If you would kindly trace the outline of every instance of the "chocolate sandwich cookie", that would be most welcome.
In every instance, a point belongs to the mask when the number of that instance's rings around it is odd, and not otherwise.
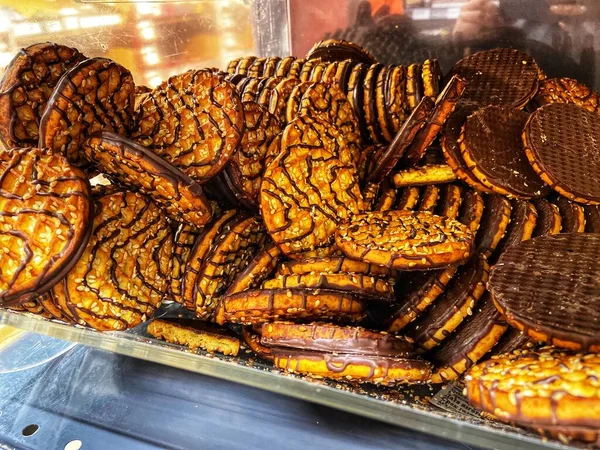
[[[440,189],[438,186],[434,185],[424,186],[421,196],[420,195],[421,200],[417,208],[418,211],[424,211],[433,213],[439,199]]]
[[[253,330],[253,326],[241,326],[241,335],[245,345],[253,352],[262,359],[269,361],[273,361],[272,349],[261,344],[261,336]],[[256,325],[259,327],[262,325]]]
[[[488,286],[496,306],[505,316],[508,323],[522,330],[535,340],[578,351],[598,351],[600,347],[600,308],[594,300],[597,296],[600,265],[598,258],[600,247],[600,235],[584,233],[573,233],[539,237],[524,242],[507,250],[500,258],[492,272]]]
[[[395,288],[396,299],[398,304],[398,308],[392,308],[392,311],[384,321],[384,326],[387,331],[396,333],[405,328],[408,324],[412,322],[445,291],[446,287],[455,274],[458,266],[454,265],[447,268],[431,271],[425,271],[403,272],[399,274]]]
[[[534,231],[532,236],[534,237],[557,234],[562,230],[562,220],[558,206],[545,199],[534,199],[532,202],[538,214],[538,217]],[[600,227],[598,231],[600,232]]]
[[[406,98],[408,106],[408,110],[413,110],[420,101],[423,95],[423,86],[421,77],[422,69],[422,65],[414,63],[408,66],[406,70],[405,86]]]
[[[406,105],[407,103],[405,89],[405,84],[406,70],[404,66],[391,66],[387,76],[385,90],[385,102],[387,119],[393,134],[397,133],[401,128],[406,118],[410,112]]]
[[[211,206],[204,194],[201,186],[180,170],[148,149],[128,139],[109,132],[100,132],[93,135],[83,143],[81,151],[91,163],[109,177],[133,190],[137,190],[152,197],[155,202],[166,211],[170,218],[179,222],[186,222],[199,227],[209,222],[212,216]]]
[[[440,200],[434,212],[438,215],[454,219],[458,217],[463,200],[463,190],[460,186],[453,184],[446,184],[441,187]]]
[[[259,217],[251,217],[241,220],[235,219],[221,231],[213,243],[203,260],[202,267],[193,281],[192,298],[185,297],[185,306],[201,318],[206,318],[210,316],[215,308],[220,296],[224,294],[238,274],[244,270],[255,256],[264,246],[268,238],[265,227]],[[193,250],[191,257],[197,257]]]
[[[430,355],[430,359],[436,367],[431,378],[432,383],[444,383],[457,379],[485,356],[498,342],[507,329],[507,324],[502,319],[500,315],[487,294],[479,302],[472,315],[466,318],[457,331],[453,334]]]
[[[398,189],[400,193],[396,208],[398,210],[409,211],[413,211],[416,207],[419,201],[420,195],[420,191],[418,187],[412,186],[407,187]]]
[[[163,212],[144,194],[119,191],[96,197],[92,236],[83,253],[66,277],[53,287],[51,293],[55,302],[64,314],[79,324],[101,331],[118,331],[131,328],[148,319],[160,305],[168,291],[172,251],[172,233]]]
[[[544,196],[549,192],[549,188],[539,177],[528,162],[523,146],[521,134],[529,116],[524,112],[510,107],[488,106],[477,111],[469,116],[464,125],[458,142],[463,159],[468,169],[484,186],[498,194],[525,199]]]
[[[417,164],[421,159],[426,151],[437,137],[448,118],[452,114],[466,87],[465,79],[455,76],[449,80],[444,89],[437,98],[433,109],[424,127],[419,132],[409,147],[402,159],[405,167],[411,167]]]
[[[349,381],[387,385],[422,382],[427,381],[431,374],[431,366],[429,362],[422,360],[385,357],[381,356],[348,354],[340,353],[333,354],[285,349],[273,349],[274,366],[291,373],[298,373],[320,378],[339,379]]]
[[[537,211],[532,203],[525,201],[517,200],[513,200],[512,204],[511,219],[504,237],[493,254],[499,256],[511,247],[523,241],[530,239],[536,226],[538,216]],[[491,258],[493,263],[494,257]]]
[[[379,195],[377,202],[371,210],[378,211],[387,211],[392,210],[396,202],[397,193],[397,189],[394,187],[389,188],[382,189]]]
[[[596,354],[572,354],[548,347],[537,351],[525,351],[493,358],[472,368],[465,377],[466,395],[471,406],[491,414],[499,420],[542,431],[547,430],[558,433],[562,430],[565,437],[572,432],[581,437],[592,436],[593,442],[597,441],[600,424],[600,398],[597,380],[600,375],[600,356]]]
[[[290,77],[289,73],[291,67],[293,63],[297,61],[297,58],[292,56],[288,56],[281,59],[277,65],[276,70],[275,77],[286,78]]]
[[[367,68],[363,81],[363,97],[361,106],[367,132],[371,142],[382,144],[389,142],[384,137],[377,118],[377,106],[376,102],[377,90],[377,79],[380,72],[384,69],[384,65],[375,63]]]
[[[215,319],[218,324],[231,323],[237,323],[245,325],[259,324],[275,320],[331,320],[337,322],[358,322],[365,316],[364,309],[364,303],[355,296],[346,292],[336,291],[301,289],[267,289],[265,290],[250,290],[222,297],[216,310]]]
[[[598,113],[600,110],[600,94],[572,78],[551,78],[540,81],[538,90],[532,102],[538,107],[552,103],[571,103],[582,107],[589,111]]]
[[[281,264],[277,272],[277,276],[296,274],[301,275],[314,273],[335,274],[360,274],[373,277],[395,277],[397,272],[382,266],[372,264],[362,261],[355,260],[344,257],[328,257],[324,258],[314,258],[303,260],[289,261]]]
[[[235,195],[243,205],[251,209],[257,209],[259,193],[262,177],[265,167],[265,158],[268,151],[268,147],[275,136],[281,132],[281,128],[277,119],[263,107],[254,102],[243,102],[245,122],[245,129],[239,149],[233,156],[225,171],[231,182]]]
[[[142,104],[138,115],[136,131],[132,135],[132,139],[149,148],[180,169],[197,182],[205,183],[222,171],[237,149],[244,131],[244,115],[241,101],[235,86],[218,74],[205,70],[195,70],[171,77],[156,88]]]
[[[249,77],[258,78],[263,76],[263,71],[267,58],[263,57],[258,58],[254,59],[247,69],[247,76]]]
[[[295,58],[293,62],[291,64],[288,73],[287,77],[290,78],[295,78],[299,79],[300,75],[301,72],[306,61],[305,59],[297,58]]]
[[[366,49],[355,43],[337,39],[327,39],[314,44],[307,54],[305,59],[310,60],[317,59],[326,62],[334,62],[348,60],[370,64],[377,62],[374,56]]]
[[[464,198],[459,211],[458,220],[468,227],[471,232],[476,235],[480,227],[481,221],[482,221],[485,209],[485,202],[482,195],[476,191],[470,190],[465,193]]]
[[[170,282],[170,293],[176,303],[183,303],[182,297],[182,281],[184,270],[194,245],[198,237],[202,232],[204,228],[198,228],[191,225],[182,223],[176,228],[173,239],[173,254]]]
[[[273,90],[270,97],[268,111],[277,118],[282,126],[287,124],[287,107],[290,97],[296,86],[300,84],[299,80],[295,78],[288,78],[282,80]]]
[[[448,183],[455,181],[458,178],[450,166],[443,164],[431,165],[415,167],[397,172],[393,175],[393,179],[395,187],[414,186]]]
[[[405,329],[406,335],[410,337],[415,341],[415,345],[427,352],[441,343],[456,330],[467,317],[472,315],[476,304],[485,291],[485,286],[488,279],[489,266],[484,256],[476,255],[466,264],[460,267],[444,291],[427,310],[427,314],[419,318]]]
[[[458,178],[473,188],[483,192],[493,192],[489,188],[484,185],[471,173],[461,154],[459,140],[462,128],[466,121],[468,116],[478,109],[473,106],[463,106],[461,105],[451,114],[440,134],[440,140],[441,148],[445,161],[452,169]]]
[[[521,51],[507,48],[498,48],[472,54],[458,61],[446,76],[448,79],[455,75],[463,77],[468,83],[461,102],[467,104],[475,104],[483,107],[490,105],[505,106],[522,109],[535,94],[537,90],[540,73],[539,67],[531,56]]]
[[[48,42],[34,45],[21,49],[8,65],[0,82],[0,140],[6,148],[34,146],[38,146],[39,134],[39,123],[46,107],[48,100],[63,74],[87,58],[76,49],[53,43]]]
[[[498,342],[486,357],[509,354],[517,350],[526,349],[533,346],[530,337],[516,328],[513,327],[509,327]]]
[[[584,205],[585,223],[585,231],[591,233],[600,233],[600,206],[594,205]]]
[[[504,237],[511,219],[512,205],[508,199],[496,194],[490,194],[485,197],[485,207],[483,212],[483,216],[480,221],[480,228],[477,233],[476,238],[476,244],[477,252],[484,254],[486,257],[490,257],[500,242]]]
[[[294,259],[316,256],[329,256],[335,249],[334,234],[339,223],[353,214],[358,214],[364,210],[355,164],[345,139],[334,126],[317,119],[301,116],[287,125],[282,136],[281,153],[266,169],[261,187],[260,206],[265,224],[273,240],[286,255]]]
[[[332,274],[315,272],[307,274],[296,274],[282,275],[270,280],[265,281],[262,286],[263,289],[291,289],[295,288],[324,289],[338,291],[346,291],[354,294],[363,299],[368,300],[391,302],[394,298],[394,284],[395,280],[390,278],[378,278],[361,274],[341,273]]]
[[[40,121],[39,136],[39,146],[53,149],[61,152],[75,165],[86,165],[80,150],[81,144],[94,132],[104,130],[127,136],[133,128],[135,94],[132,74],[125,68],[112,60],[104,58],[92,58],[81,62],[64,74],[55,88]]]
[[[16,148],[0,151],[0,245],[2,266],[0,270],[0,306],[11,306],[36,297],[49,289],[61,279],[76,263],[90,237],[93,208],[91,204],[91,188],[86,176],[81,171],[70,164],[65,157],[48,149],[26,148]]]
[[[530,115],[523,132],[523,141],[527,158],[540,178],[560,194],[578,203],[591,204],[600,204],[600,129],[600,116],[574,104],[553,103],[542,107]]]
[[[279,57],[268,57],[265,62],[263,68],[263,72],[261,76],[265,78],[275,77],[276,75],[277,66],[281,60],[281,58]]]
[[[224,295],[228,295],[248,290],[257,288],[274,272],[282,257],[282,253],[275,244],[269,244],[255,256],[253,260],[248,265],[235,279],[226,291]]]
[[[443,74],[439,62],[435,59],[428,59],[423,62],[421,74],[425,96],[436,98],[440,92],[441,86],[441,81]]]
[[[185,346],[194,352],[201,348],[210,353],[218,352],[227,355],[237,356],[240,348],[240,341],[230,330],[211,324],[197,320],[189,319],[155,319],[149,325],[147,331],[153,337],[164,340],[168,342]]]
[[[275,88],[283,79],[275,77],[268,78],[264,78],[258,88],[257,98],[256,102],[260,105],[268,109],[269,107],[271,95]]]
[[[415,355],[411,341],[406,338],[394,336],[384,332],[378,332],[355,326],[343,326],[320,322],[316,322],[308,324],[298,324],[291,322],[275,322],[262,325],[261,344],[271,347],[282,347],[329,353],[340,353],[407,358]]]
[[[372,212],[362,214],[356,214],[340,224],[335,234],[335,239],[339,248],[347,257],[357,259],[391,268],[407,270],[432,269],[466,261],[471,255],[473,248],[473,234],[462,224],[458,221],[441,217],[425,212],[396,211]]]
[[[586,222],[584,208],[583,206],[572,202],[566,198],[558,195],[552,202],[558,207],[561,216],[562,230],[563,233],[569,233],[584,232],[586,227]]]
[[[346,139],[349,146],[355,163],[359,161],[361,146],[361,139],[358,121],[351,106],[346,97],[337,87],[323,83],[312,83],[304,92],[301,98],[298,112],[301,115],[307,115],[313,118],[319,118],[329,122],[337,127]],[[292,94],[290,101],[294,98]]]
[[[314,83],[310,81],[306,81],[298,84],[294,87],[290,94],[285,107],[285,123],[289,123],[295,118],[300,115],[300,106],[302,98],[304,94]]]

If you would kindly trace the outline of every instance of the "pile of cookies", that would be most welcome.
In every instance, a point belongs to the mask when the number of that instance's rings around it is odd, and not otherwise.
[[[281,370],[316,377],[390,385],[421,382],[439,384],[465,377],[471,404],[499,418],[567,438],[592,439],[600,428],[593,417],[563,415],[584,395],[592,409],[598,408],[596,368],[600,314],[598,247],[600,228],[600,124],[598,94],[570,79],[547,79],[531,56],[512,49],[497,49],[463,57],[444,78],[435,59],[402,67],[379,64],[369,52],[350,42],[330,40],[317,43],[303,59],[243,57],[231,62],[226,73],[215,69],[192,70],[169,78],[152,90],[135,84],[129,70],[106,58],[87,58],[75,49],[48,42],[23,49],[9,66],[0,84],[0,137],[6,148],[0,152],[0,306],[102,331],[123,331],[150,320],[149,335],[185,346],[236,355],[242,343]],[[153,319],[153,312],[166,300],[176,301],[191,319]],[[548,361],[548,370],[504,383],[507,376]],[[536,352],[539,341],[556,346]],[[534,405],[549,399],[549,411]],[[555,348],[585,353],[574,357]]]

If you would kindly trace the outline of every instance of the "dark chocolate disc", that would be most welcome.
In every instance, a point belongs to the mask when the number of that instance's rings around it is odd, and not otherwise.
[[[572,202],[562,196],[558,196],[552,202],[557,205],[562,219],[562,233],[568,233],[583,232],[585,231],[586,223],[585,214],[583,206]]]
[[[93,58],[81,62],[63,75],[50,98],[40,123],[39,146],[62,152],[74,165],[82,164],[84,160],[80,152],[80,146],[92,133],[103,130],[114,132],[121,135],[128,136],[133,127],[135,95],[133,77],[129,70],[107,58]]]
[[[309,51],[306,56],[306,60],[317,59],[326,62],[331,62],[349,60],[370,64],[377,62],[374,56],[366,49],[355,43],[336,39],[328,39],[316,43]]]
[[[523,137],[527,157],[540,177],[562,195],[572,200],[582,203],[600,204],[600,116],[574,104],[554,103],[540,108],[531,115],[524,130]]]
[[[49,289],[63,277],[76,262],[90,237],[93,209],[91,203],[91,189],[86,176],[78,169],[71,166],[64,156],[47,149],[27,148],[14,149],[0,152],[0,261],[0,305],[11,305],[36,297]]]
[[[7,148],[26,146],[37,146],[39,138],[39,122],[55,87],[64,73],[86,58],[76,49],[54,43],[48,42],[29,46],[19,51],[15,57],[9,64],[0,83],[0,139]]]
[[[586,223],[586,227],[584,231],[592,233],[600,233],[600,206],[594,205],[586,205],[584,209]]]
[[[542,236],[552,234],[558,234],[562,228],[562,219],[558,207],[545,199],[534,199],[533,203],[538,213],[538,217],[535,228],[533,233],[533,237]]]
[[[477,251],[482,253],[489,257],[494,251],[504,236],[511,219],[512,204],[509,200],[497,194],[490,194],[485,197],[485,208],[479,229],[476,238],[476,245]]]
[[[538,237],[524,242],[507,250],[493,268],[488,285],[496,305],[503,313],[510,324],[524,331],[536,340],[548,342],[554,345],[584,352],[596,352],[600,350],[600,255],[600,234],[572,233]]]
[[[479,110],[469,116],[464,124],[459,141],[462,157],[470,172],[484,185],[498,194],[519,197],[524,199],[543,196],[548,193],[549,189],[532,168],[527,159],[523,146],[521,135],[528,118],[526,113],[510,107],[490,106]]]

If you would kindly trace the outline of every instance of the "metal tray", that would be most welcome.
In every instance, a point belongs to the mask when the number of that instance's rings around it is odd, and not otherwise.
[[[482,418],[464,402],[460,386],[449,386],[441,390],[425,385],[406,387],[388,388],[365,385],[360,386],[312,379],[284,373],[257,358],[249,351],[243,351],[236,357],[213,355],[200,351],[194,353],[185,347],[154,339],[146,333],[148,322],[126,332],[111,332],[103,333],[77,326],[72,326],[48,320],[26,313],[0,310],[0,324],[5,324],[68,341],[76,342],[108,351],[215,377],[320,404],[436,436],[486,448],[503,449],[525,448],[532,449],[563,449],[572,448],[558,442],[543,440],[536,435],[519,429]],[[180,315],[183,309],[176,304],[169,304],[161,308],[154,317],[166,317]]]

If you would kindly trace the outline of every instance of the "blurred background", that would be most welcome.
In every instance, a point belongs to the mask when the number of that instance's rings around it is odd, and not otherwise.
[[[572,76],[593,87],[598,87],[597,51],[600,47],[598,24],[600,17],[600,2],[595,0],[326,0],[206,0],[175,2],[143,2],[128,0],[114,3],[94,0],[0,0],[0,66],[7,65],[19,49],[32,43],[50,40],[76,47],[89,56],[107,56],[130,68],[138,84],[153,86],[170,75],[192,68],[217,67],[224,68],[229,60],[244,55],[270,56],[291,54],[303,56],[315,42],[328,37],[352,40],[366,47],[382,62],[389,64],[406,64],[432,57],[438,58],[445,70],[464,55],[483,49],[504,46],[526,50],[534,57],[549,76]]]

